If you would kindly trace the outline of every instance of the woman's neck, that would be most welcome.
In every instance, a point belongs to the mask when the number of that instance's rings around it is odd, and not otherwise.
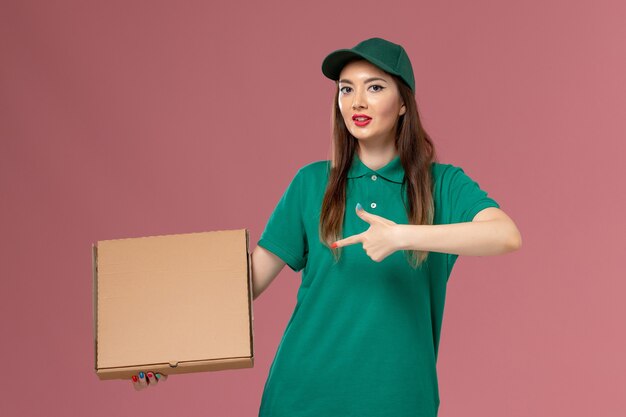
[[[385,166],[397,155],[397,151],[394,145],[376,146],[367,146],[360,142],[356,151],[361,162],[369,168],[373,170],[376,170]]]

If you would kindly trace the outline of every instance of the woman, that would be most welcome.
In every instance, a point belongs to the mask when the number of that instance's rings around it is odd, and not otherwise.
[[[434,146],[420,123],[416,104],[413,68],[403,47],[380,38],[370,38],[350,49],[335,50],[323,60],[322,73],[337,83],[333,112],[333,146],[331,160],[313,162],[299,169],[271,215],[252,256],[254,298],[260,296],[286,264],[295,271],[303,271],[296,304],[277,351],[264,388],[259,416],[436,416],[439,404],[436,364],[447,280],[458,255],[497,255],[521,248],[521,236],[514,223],[461,168],[436,162]],[[134,385],[147,385],[144,377]]]

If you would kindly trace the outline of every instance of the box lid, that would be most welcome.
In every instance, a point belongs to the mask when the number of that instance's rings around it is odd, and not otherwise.
[[[174,365],[180,362],[245,357],[252,357],[251,307],[248,256],[248,234],[246,229],[218,231],[98,241],[96,247],[96,276],[94,285],[95,295],[96,369],[168,363]]]

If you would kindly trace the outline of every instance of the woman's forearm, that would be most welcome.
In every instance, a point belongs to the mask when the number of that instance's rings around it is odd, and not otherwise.
[[[501,219],[438,225],[413,225],[397,224],[397,239],[400,250],[412,250],[429,251],[471,256],[479,256],[498,255],[517,250],[521,245],[521,240],[516,227],[510,221]]]

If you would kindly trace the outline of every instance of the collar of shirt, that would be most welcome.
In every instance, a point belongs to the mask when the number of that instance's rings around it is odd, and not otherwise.
[[[402,184],[404,177],[404,170],[400,161],[399,155],[397,155],[386,165],[377,170],[370,169],[361,161],[356,152],[355,152],[353,160],[346,178],[357,178],[369,174],[374,173],[381,177],[385,178],[386,180]]]

